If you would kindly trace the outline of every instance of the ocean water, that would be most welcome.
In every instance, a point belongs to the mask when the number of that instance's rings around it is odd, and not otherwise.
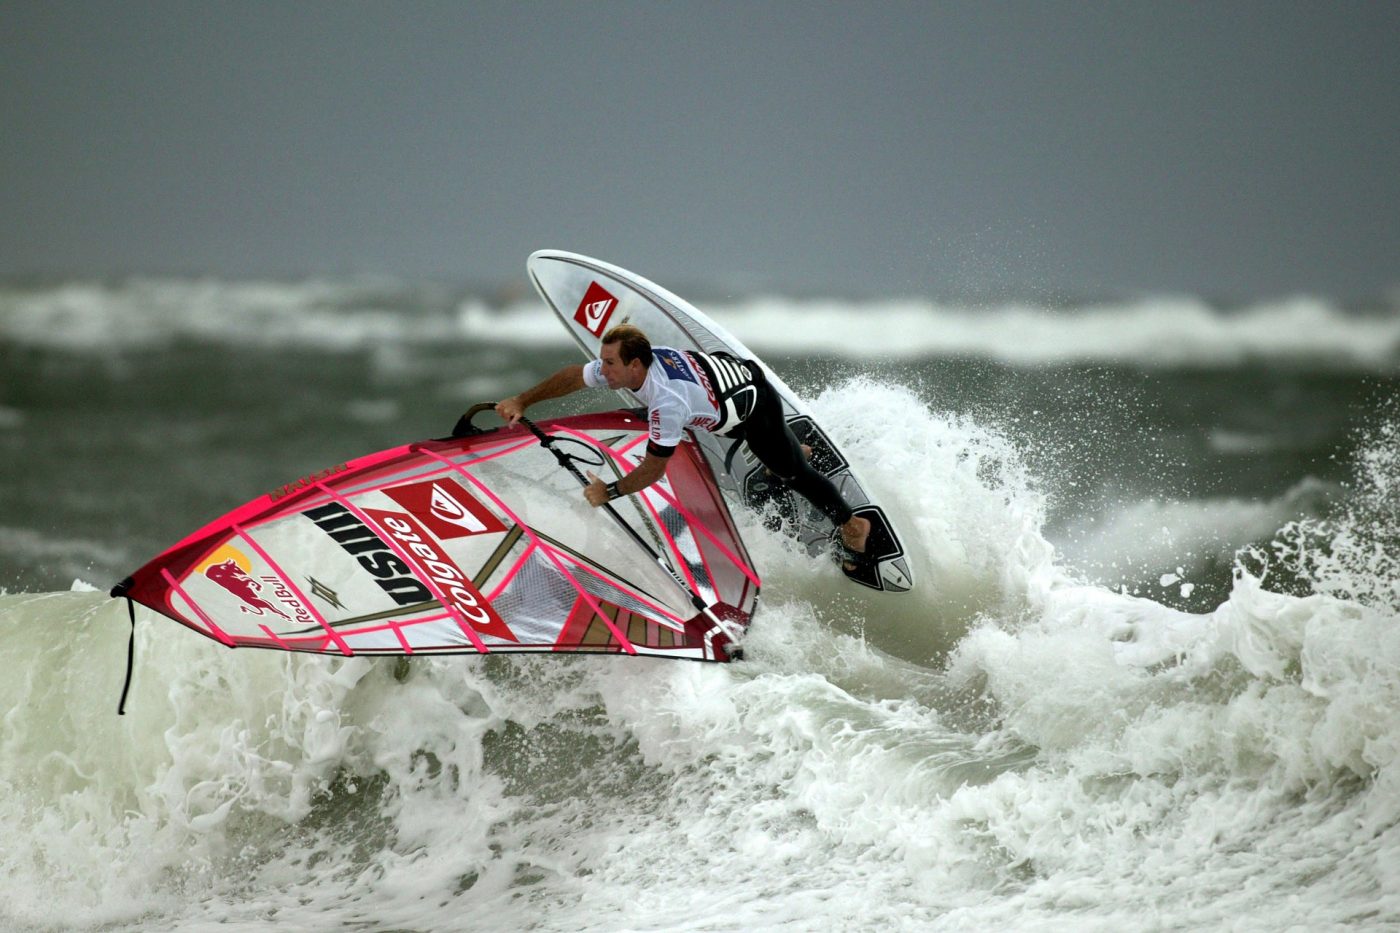
[[[446,432],[468,404],[515,392],[576,356],[548,312],[523,294],[363,279],[298,283],[144,280],[0,286],[0,816],[0,928],[8,930],[539,930],[1299,930],[1400,928],[1400,308],[1346,308],[1308,297],[1224,309],[1187,296],[1054,308],[726,296],[698,303],[801,390],[893,514],[915,554],[918,590],[902,596],[860,591],[746,514],[738,516],[765,584],[742,664],[723,666],[612,658],[337,659],[228,650],[141,610],[129,714],[116,717],[130,623],[106,588],[193,528],[274,486],[354,455]],[[559,412],[613,404],[602,394],[553,403]]]

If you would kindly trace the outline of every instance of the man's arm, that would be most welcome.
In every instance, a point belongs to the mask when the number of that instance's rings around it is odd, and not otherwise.
[[[570,394],[585,387],[582,365],[570,365],[560,370],[537,385],[515,396],[503,400],[496,405],[495,412],[509,424],[514,424],[519,421],[527,407],[538,402]]]
[[[629,495],[640,491],[664,476],[670,457],[660,457],[648,452],[635,469],[617,482],[617,488],[620,495]],[[596,508],[609,500],[607,488],[601,479],[589,471],[590,484],[585,488],[585,496],[590,504]]]

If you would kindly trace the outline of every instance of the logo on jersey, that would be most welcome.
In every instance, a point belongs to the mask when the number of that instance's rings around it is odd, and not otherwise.
[[[455,481],[445,478],[386,488],[383,492],[420,521],[440,540],[447,540],[485,533],[502,532],[506,530],[502,522]]]
[[[653,348],[653,358],[660,363],[669,379],[688,381],[695,384],[699,384],[695,377],[679,352],[666,348]]]
[[[617,306],[617,299],[596,282],[591,282],[574,314],[574,320],[596,336],[601,336],[604,332],[607,324]]]
[[[700,365],[696,357],[693,353],[687,352],[686,356],[688,357],[691,363],[693,370],[699,378],[699,383],[706,391],[709,402],[718,412],[719,407],[715,394],[708,377],[706,376],[704,367]]]

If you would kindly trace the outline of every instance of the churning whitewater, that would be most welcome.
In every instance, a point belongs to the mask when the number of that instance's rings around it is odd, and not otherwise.
[[[1201,483],[1172,500],[1185,509],[1238,499],[1255,505],[1231,527],[1267,530],[1224,543],[1173,527],[1167,494],[1109,496],[1111,482],[1087,495],[1094,432],[1058,449],[1017,430],[1022,409],[1003,396],[1001,416],[957,403],[949,376],[934,393],[917,373],[814,358],[790,361],[818,415],[897,517],[916,560],[917,591],[900,597],[860,590],[743,511],[735,514],[765,585],[742,663],[720,666],[609,657],[344,659],[225,649],[139,609],[135,677],[126,717],[116,717],[129,629],[125,605],[106,597],[104,571],[151,551],[141,521],[187,530],[254,493],[335,458],[288,440],[266,466],[244,445],[313,424],[267,400],[237,421],[223,401],[174,414],[182,426],[125,435],[133,454],[90,467],[103,483],[140,485],[139,473],[193,471],[171,491],[177,516],[148,518],[133,502],[105,527],[71,518],[50,529],[19,511],[0,521],[0,552],[26,582],[86,564],[70,593],[25,583],[0,598],[0,702],[6,712],[0,738],[0,925],[16,930],[258,930],[273,922],[303,929],[751,930],[756,929],[1279,930],[1400,925],[1400,422],[1391,405],[1371,404],[1339,478],[1284,471],[1247,495]],[[451,361],[383,324],[392,340],[376,349],[316,346],[275,360],[316,384],[317,373],[367,366],[346,420],[364,451],[397,435],[412,398],[455,415],[464,398],[530,380],[479,349],[459,348]],[[176,374],[189,347],[133,346],[102,364],[117,397]],[[25,365],[60,368],[97,350],[29,344],[12,332],[4,352]],[[1115,525],[1144,514],[1137,565],[1107,579]],[[17,396],[1,400],[0,441],[43,426],[44,406]],[[1377,364],[1324,352],[1320,371],[1371,384]],[[1137,397],[1106,414],[1151,421],[1143,382]],[[163,460],[181,438],[212,450],[205,460]],[[219,461],[238,473],[232,485],[213,481]],[[1325,503],[1288,491],[1307,480]],[[59,505],[78,514],[101,514],[99,505]],[[1264,376],[1230,369],[1235,385]]]

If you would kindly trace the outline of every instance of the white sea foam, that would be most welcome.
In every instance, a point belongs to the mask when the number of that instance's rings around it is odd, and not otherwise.
[[[1038,768],[1002,775],[987,788],[961,789],[992,846],[1012,864],[1026,865],[1038,881],[980,918],[1047,917],[1072,904],[1096,916],[1119,916],[1127,926],[1227,926],[1244,929],[1321,928],[1352,922],[1392,924],[1400,919],[1400,878],[1380,865],[1393,862],[1400,847],[1400,722],[1393,713],[1400,695],[1400,597],[1387,587],[1374,550],[1354,544],[1377,529],[1374,515],[1353,515],[1335,525],[1327,557],[1309,563],[1304,574],[1316,594],[1294,597],[1267,590],[1268,575],[1240,565],[1230,597],[1214,612],[1196,616],[1091,586],[1058,583],[1031,598],[1038,606],[1021,624],[989,623],[959,643],[949,680],[984,695],[1000,713],[999,732],[1038,749]],[[1395,475],[1362,458],[1363,486],[1394,493]],[[1289,907],[1281,911],[1270,892],[1286,892]],[[1145,913],[1134,915],[1114,906],[1137,902]],[[1385,534],[1396,532],[1392,511]]]

